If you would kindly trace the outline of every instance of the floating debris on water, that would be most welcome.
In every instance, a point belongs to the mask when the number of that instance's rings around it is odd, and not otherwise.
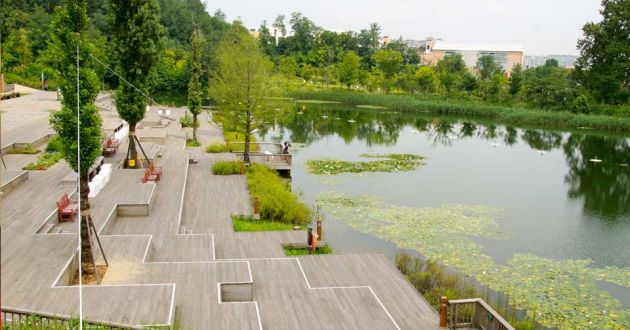
[[[370,109],[388,109],[388,108],[384,106],[372,105],[357,105],[355,106],[359,108]]]
[[[352,119],[346,121],[350,123],[355,123],[356,121]]]

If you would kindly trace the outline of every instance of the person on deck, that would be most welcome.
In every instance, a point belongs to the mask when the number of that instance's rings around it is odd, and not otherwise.
[[[289,149],[291,146],[288,141],[285,141],[284,146],[282,150],[282,153],[285,154],[289,154]]]

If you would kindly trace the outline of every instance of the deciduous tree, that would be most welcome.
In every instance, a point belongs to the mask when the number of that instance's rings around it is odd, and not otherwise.
[[[191,70],[190,79],[188,87],[188,108],[193,117],[193,140],[197,141],[198,116],[202,111],[201,107],[203,96],[200,79],[202,74],[201,69],[201,52],[203,45],[203,37],[199,29],[194,29],[191,39]]]
[[[109,0],[114,55],[117,63],[117,71],[122,76],[115,98],[118,114],[129,123],[129,148],[124,164],[129,168],[135,168],[139,166],[136,145],[136,126],[144,117],[148,100],[147,96],[155,79],[154,74],[160,48],[161,39],[164,34],[164,29],[160,23],[160,8],[158,0]]]

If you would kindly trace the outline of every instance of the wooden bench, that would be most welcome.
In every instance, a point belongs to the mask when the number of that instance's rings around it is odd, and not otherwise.
[[[65,195],[57,202],[58,212],[58,219],[60,222],[67,221],[74,221],[74,216],[78,213],[79,209],[79,205],[71,203],[67,194],[63,194]]]

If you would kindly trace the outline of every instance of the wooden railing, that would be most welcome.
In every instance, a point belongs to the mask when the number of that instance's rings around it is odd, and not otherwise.
[[[472,328],[488,330],[516,330],[509,323],[481,298],[453,300],[449,300],[445,297],[442,297],[442,305],[440,326],[444,328],[448,322],[448,329],[467,328]]]
[[[38,313],[5,308],[2,308],[1,312],[2,316],[2,329],[79,329],[79,322],[78,318],[74,318],[37,312]],[[141,327],[128,326],[114,323],[98,322],[83,320],[83,329],[109,329],[113,330],[142,329]]]
[[[272,168],[280,169],[284,169],[290,167],[292,163],[292,154],[272,154],[254,153],[250,152],[249,154],[250,162],[256,164],[263,164],[268,166]],[[243,152],[233,152],[239,160],[243,160]]]

